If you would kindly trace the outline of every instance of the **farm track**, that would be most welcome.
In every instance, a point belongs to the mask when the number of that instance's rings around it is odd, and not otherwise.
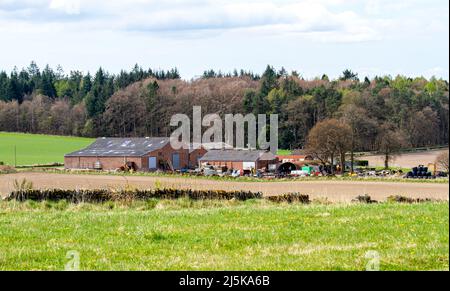
[[[406,153],[395,157],[395,159],[391,162],[391,166],[398,167],[407,168],[411,168],[416,167],[419,165],[423,165],[427,166],[430,163],[434,163],[437,157],[441,154],[449,151],[448,147],[447,149],[437,150],[433,150],[425,152]],[[368,156],[362,156],[357,158],[363,160],[368,160],[370,165],[374,167],[379,167],[384,166],[384,156],[380,155],[372,155]]]
[[[276,195],[291,192],[297,192],[310,195],[312,199],[321,198],[326,198],[331,202],[348,202],[359,195],[367,194],[376,200],[382,201],[392,195],[401,195],[416,198],[430,198],[449,201],[449,184],[415,183],[375,182],[331,181],[301,181],[265,183],[221,181],[172,177],[106,176],[39,173],[17,173],[19,174],[0,175],[0,194],[4,195],[13,190],[14,180],[26,179],[33,182],[34,188],[41,189],[46,188],[79,189],[116,188],[124,187],[128,184],[141,189],[150,189],[156,186],[200,190],[246,190],[256,192],[260,191],[265,195]]]

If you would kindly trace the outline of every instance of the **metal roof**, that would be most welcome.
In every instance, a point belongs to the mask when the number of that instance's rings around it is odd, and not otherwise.
[[[132,157],[139,157],[153,151],[158,150],[170,143],[170,138],[99,138],[92,144],[86,148],[66,155],[66,157],[125,157],[123,156]]]
[[[223,142],[216,142],[218,143],[212,142],[208,142],[210,143],[191,143],[190,146],[190,153],[191,153],[197,149],[201,149],[202,148],[208,151],[215,150],[229,149],[233,149],[233,146],[225,143]]]
[[[201,159],[200,157],[200,162],[217,161],[225,162],[229,161],[234,162],[255,162],[261,160],[266,160],[271,161],[276,159],[276,156],[269,152],[257,150],[211,150],[206,153]]]

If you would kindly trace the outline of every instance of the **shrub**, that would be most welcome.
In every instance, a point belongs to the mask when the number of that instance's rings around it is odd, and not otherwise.
[[[311,202],[309,196],[298,193],[287,193],[289,194],[285,194],[277,196],[273,196],[267,197],[268,200],[272,202],[279,203],[285,203],[283,202],[291,203],[295,203],[310,204]]]
[[[42,190],[34,190],[20,187],[13,192],[5,199],[23,201],[27,200],[42,201],[53,201],[66,200],[71,203],[94,202],[121,201],[164,199],[170,200],[184,198],[188,198],[194,200],[236,200],[243,201],[251,199],[262,199],[262,193],[257,193],[242,191],[235,191],[231,192],[223,191],[202,191],[170,189],[142,190],[121,190],[117,191],[103,190],[64,190],[60,189]]]
[[[389,202],[400,203],[404,203],[408,204],[419,203],[433,202],[435,200],[429,199],[416,199],[398,195],[396,196],[392,196],[388,197],[387,201]]]
[[[370,196],[366,194],[367,195],[362,195],[358,196],[354,199],[351,201],[353,202],[369,204],[374,204],[379,202],[375,200],[372,200]]]

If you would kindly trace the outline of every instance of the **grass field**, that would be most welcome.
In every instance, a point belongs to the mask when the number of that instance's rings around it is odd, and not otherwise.
[[[0,132],[0,161],[3,161],[5,164],[14,165],[14,147],[16,147],[17,159],[17,165],[49,164],[52,163],[63,163],[65,154],[81,149],[93,142],[93,139],[74,137],[69,137],[42,135],[15,133],[10,133]]]
[[[209,201],[195,202],[183,199],[176,201],[159,201],[135,202],[130,205],[108,203],[100,205],[89,204],[69,205],[65,202],[54,203],[48,202],[0,202],[0,270],[63,270],[71,258],[80,256],[80,270],[365,270],[367,265],[379,256],[381,270],[449,270],[449,203],[402,205],[398,204],[361,205],[301,205],[273,204],[266,201],[229,202]]]

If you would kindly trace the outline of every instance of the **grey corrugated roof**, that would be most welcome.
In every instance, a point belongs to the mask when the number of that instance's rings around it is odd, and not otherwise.
[[[196,149],[202,148],[208,151],[213,150],[232,149],[233,149],[233,146],[225,143],[224,142],[220,142],[214,143],[215,142],[211,142],[209,143],[194,143],[190,144],[190,153],[191,153]]]
[[[132,157],[139,157],[153,151],[158,150],[170,143],[170,138],[99,138],[92,144],[86,148],[66,155],[66,157],[121,157],[125,156]]]
[[[206,153],[200,160],[201,162],[216,161],[220,161],[224,162],[228,161],[237,162],[255,162],[259,160],[274,160],[277,158],[269,152],[257,150],[211,150]]]

